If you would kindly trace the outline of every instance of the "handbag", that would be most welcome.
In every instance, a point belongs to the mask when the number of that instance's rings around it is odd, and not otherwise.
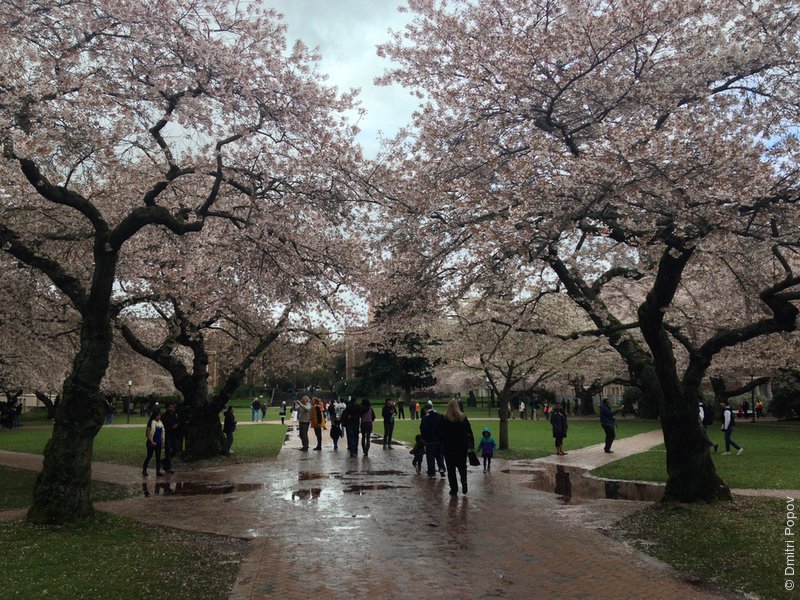
[[[475,452],[471,450],[468,452],[468,456],[469,464],[472,466],[478,466],[480,465],[480,461]]]

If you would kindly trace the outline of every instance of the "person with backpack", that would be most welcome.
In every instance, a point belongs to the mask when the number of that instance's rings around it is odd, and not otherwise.
[[[735,419],[732,410],[728,404],[722,401],[720,404],[723,410],[723,423],[721,428],[725,433],[725,441],[726,451],[721,454],[724,455],[729,455],[731,446],[737,449],[737,455],[741,455],[744,449],[731,439],[732,432],[735,426]]]
[[[706,407],[703,401],[699,400],[698,410],[699,412],[699,422],[704,429],[708,438],[708,427],[713,424],[714,414],[710,407]],[[709,442],[713,446],[715,454],[718,450],[718,444],[711,442],[709,437]]]

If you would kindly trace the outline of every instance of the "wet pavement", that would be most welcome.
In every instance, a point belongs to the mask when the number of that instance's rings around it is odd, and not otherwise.
[[[142,493],[131,500],[96,504],[99,509],[173,527],[251,539],[251,547],[230,597],[234,600],[329,598],[419,599],[536,598],[593,599],[651,598],[656,600],[730,598],[688,582],[668,567],[604,535],[616,520],[644,506],[641,502],[608,498],[651,497],[617,490],[609,494],[607,483],[595,479],[603,491],[590,490],[578,467],[537,461],[494,461],[491,473],[484,473],[481,467],[469,468],[469,494],[450,497],[445,478],[415,473],[407,446],[384,449],[375,442],[368,456],[350,457],[343,445],[336,452],[327,438],[322,452],[301,452],[293,430],[276,460],[176,473],[168,478],[142,480],[134,468],[106,466],[109,472],[94,471],[95,477],[135,485]],[[0,452],[0,463],[6,464],[15,457]]]

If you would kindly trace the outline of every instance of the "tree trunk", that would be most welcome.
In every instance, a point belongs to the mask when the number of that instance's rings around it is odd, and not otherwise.
[[[28,520],[35,523],[60,524],[77,521],[92,516],[93,510],[89,492],[93,439],[104,423],[106,408],[105,400],[100,391],[100,384],[107,370],[113,334],[111,324],[110,301],[116,266],[117,255],[106,250],[103,243],[97,242],[95,249],[95,268],[91,294],[81,312],[82,317],[80,347],[73,363],[72,370],[64,383],[61,400],[56,411],[53,434],[44,451],[43,468],[35,483],[33,503],[28,513]]]
[[[58,524],[76,521],[91,516],[93,511],[89,492],[93,439],[102,426],[105,414],[105,402],[98,388],[107,364],[108,354],[111,344],[111,327],[97,327],[98,322],[93,319],[85,320],[84,331],[94,331],[94,342],[83,342],[81,350],[76,358],[72,372],[65,382],[61,400],[56,411],[52,436],[44,451],[43,469],[35,483],[33,504],[28,513],[28,519],[35,523]]]
[[[47,420],[53,420],[55,416],[58,405],[60,402],[60,394],[56,396],[55,401],[51,400],[49,396],[42,392],[38,390],[34,392],[38,400],[46,407],[47,411]]]
[[[509,450],[508,424],[509,414],[508,407],[512,390],[504,389],[498,393],[499,403],[499,407],[498,411],[499,417],[499,450]]]
[[[191,415],[186,433],[186,449],[183,456],[186,461],[190,461],[214,457],[222,454],[223,448],[223,440],[222,427],[219,416],[219,411],[210,405],[207,404],[195,407]]]
[[[710,443],[699,421],[698,403],[701,396],[699,390],[703,375],[708,367],[708,362],[691,365],[682,382],[679,377],[671,339],[664,327],[665,308],[669,305],[678,287],[683,269],[694,251],[690,248],[673,253],[669,250],[662,255],[656,280],[646,299],[638,309],[640,328],[653,357],[653,367],[662,392],[660,414],[667,455],[667,482],[663,500],[685,502],[731,500],[730,491],[716,473],[709,451]]]
[[[406,406],[410,406],[411,398],[411,388],[410,384],[406,384],[403,388],[403,398]]]
[[[667,453],[666,457],[668,478],[663,500],[683,502],[731,500],[731,494],[729,489],[717,474],[710,453],[711,444],[703,428],[698,422],[697,395],[688,403],[676,403],[685,405],[688,410],[680,414],[675,411],[662,415],[661,421]]]
[[[576,391],[580,402],[580,410],[582,416],[594,415],[595,413],[593,395],[590,390],[581,389]]]

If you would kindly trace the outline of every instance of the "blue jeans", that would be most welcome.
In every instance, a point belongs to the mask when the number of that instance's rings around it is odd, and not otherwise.
[[[731,439],[732,428],[728,428],[730,429],[725,430],[725,440],[726,452],[730,452],[730,448],[732,445],[735,449],[739,450],[742,448],[738,444]]]
[[[426,444],[427,474],[431,477],[435,476],[437,464],[440,471],[445,471],[445,464],[442,444],[439,442],[435,442]]]
[[[259,409],[254,409],[256,408],[252,409],[252,422],[256,422],[261,420],[261,410]]]

